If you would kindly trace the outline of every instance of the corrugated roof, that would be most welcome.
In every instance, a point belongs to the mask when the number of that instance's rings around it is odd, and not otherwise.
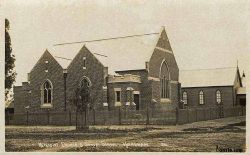
[[[237,68],[235,67],[231,67],[233,68],[221,68],[211,69],[191,70],[182,70],[180,71],[179,80],[183,88],[184,87],[200,87],[219,86],[233,86],[234,84],[235,78],[237,74]]]

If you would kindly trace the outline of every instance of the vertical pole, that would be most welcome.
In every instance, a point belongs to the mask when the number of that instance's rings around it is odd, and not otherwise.
[[[29,125],[29,111],[27,109],[26,115],[27,113],[26,120],[27,125]]]
[[[76,128],[77,130],[78,124],[78,110],[76,108],[76,123],[75,121]]]
[[[125,105],[125,118],[127,122],[127,105]]]
[[[64,73],[64,111],[66,111],[66,73]]]
[[[204,115],[204,120],[206,120],[206,111],[204,107],[203,111]]]
[[[86,115],[86,126],[90,125],[89,124],[89,106],[87,104]]]
[[[81,129],[83,129],[83,123],[84,125],[83,121],[84,123],[83,118],[83,110],[81,110]]]
[[[209,114],[210,118],[210,121],[212,119],[211,116],[211,111],[212,111],[210,106],[209,110],[210,116]]]
[[[69,124],[71,127],[71,111],[69,111]]]
[[[93,123],[95,126],[95,108],[93,108]]]
[[[121,106],[119,106],[119,125],[121,125]]]
[[[198,108],[195,108],[196,118],[196,122],[198,121],[197,112],[198,114],[197,109]]]
[[[149,115],[148,102],[146,102],[146,106],[147,118],[146,125],[149,125]]]
[[[109,110],[105,108],[103,112],[104,115],[103,120],[104,118],[104,125],[106,125],[107,115],[107,111],[109,111]]]
[[[176,126],[178,124],[179,120],[179,110],[177,106],[176,108]]]
[[[49,122],[50,117],[49,108],[47,111],[48,120],[47,121],[48,126],[50,124],[50,120]]]
[[[9,124],[9,123],[10,117],[9,119],[10,115],[9,117],[9,111],[5,109],[7,121],[8,122],[6,122],[8,126]]]
[[[189,117],[189,108],[187,106],[187,116],[188,124],[190,122]]]

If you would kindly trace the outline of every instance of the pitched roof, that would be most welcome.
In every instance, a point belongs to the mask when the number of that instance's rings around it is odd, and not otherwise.
[[[145,62],[149,60],[151,56],[159,38],[159,34],[155,33],[150,35],[140,35],[132,37],[113,39],[94,42],[89,42],[56,46],[51,46],[48,50],[62,67],[66,69],[77,54],[84,45],[89,51],[93,53],[98,60],[107,68],[108,66],[109,74],[115,74],[115,71],[128,70],[132,70],[145,69]],[[135,58],[134,53],[137,53]]]
[[[183,88],[184,87],[200,87],[219,86],[233,86],[237,73],[237,68],[235,67],[231,67],[233,68],[221,68],[211,69],[191,70],[182,70],[180,71],[179,80]]]
[[[87,43],[86,46],[92,53],[96,53],[101,54],[107,56],[107,57],[100,56],[96,54],[95,55],[97,58],[103,65],[108,67],[109,73],[114,73],[115,71],[126,70],[130,70],[145,69],[145,62],[149,60],[151,56],[156,45],[158,39],[158,35],[146,35],[148,36],[143,36],[123,39],[111,40],[101,42],[97,42]],[[136,52],[136,57],[135,55]]]

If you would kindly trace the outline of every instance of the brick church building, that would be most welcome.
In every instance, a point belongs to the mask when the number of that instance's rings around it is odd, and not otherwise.
[[[230,74],[230,78],[223,82],[223,77],[228,76],[227,72],[231,73],[232,69],[225,70],[225,74],[222,78],[214,77],[219,81],[213,81],[212,77],[201,82],[187,81],[191,79],[199,81],[200,76],[195,77],[197,74],[191,73],[181,72],[181,79],[179,82],[179,69],[165,29],[163,27],[160,33],[155,34],[92,42],[86,42],[83,44],[73,44],[54,46],[45,50],[45,51],[28,75],[28,82],[23,82],[21,86],[14,86],[14,92],[15,124],[22,124],[28,119],[25,113],[32,112],[36,118],[37,124],[45,124],[41,115],[38,116],[34,113],[43,113],[50,112],[50,116],[48,122],[55,122],[53,124],[67,124],[68,120],[68,111],[72,112],[76,109],[72,105],[72,98],[74,90],[84,84],[87,84],[91,91],[91,99],[94,109],[101,110],[107,109],[110,111],[119,107],[130,107],[136,111],[145,111],[148,106],[153,104],[155,109],[170,111],[183,108],[188,105],[198,105],[207,106],[219,100],[216,90],[220,91],[220,101],[233,107],[235,103],[235,83],[235,75]],[[172,113],[160,117],[170,117],[176,120],[176,113]],[[203,71],[199,73],[205,76],[209,74],[209,71]],[[61,113],[60,117],[59,115],[53,117],[53,113]],[[221,71],[217,71],[214,74],[222,75]],[[184,99],[184,106],[180,103]],[[181,82],[184,88],[181,91]],[[70,115],[70,122],[72,116]]]

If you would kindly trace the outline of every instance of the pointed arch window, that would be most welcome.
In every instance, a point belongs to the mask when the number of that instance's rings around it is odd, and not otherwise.
[[[169,98],[169,81],[167,77],[165,76],[164,75],[161,79],[161,98]]]
[[[182,95],[182,98],[184,103],[182,104],[187,105],[188,103],[188,99],[187,92],[185,90]]]
[[[88,77],[86,77],[84,76],[80,82],[79,85],[80,88],[87,87],[85,86],[90,87],[91,86],[91,82]]]
[[[222,99],[221,92],[222,91],[218,90],[216,92],[216,101],[219,105],[222,101]]]
[[[199,93],[199,104],[203,105],[204,103],[204,93],[205,92],[201,91]]]
[[[42,84],[41,89],[42,87],[41,92],[41,98],[42,104],[52,104],[53,96],[53,87],[51,81],[47,80]]]
[[[164,60],[161,66],[160,75],[160,80],[161,94],[161,98],[166,99],[166,98],[170,98],[170,75],[168,67],[166,62]]]

